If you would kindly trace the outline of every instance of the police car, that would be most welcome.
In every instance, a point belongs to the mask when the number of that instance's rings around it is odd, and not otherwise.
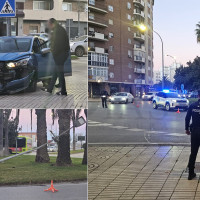
[[[168,90],[163,90],[162,92],[158,92],[153,99],[153,108],[156,109],[159,107],[161,107],[165,108],[165,110],[169,111],[171,109],[182,109],[187,110],[189,106],[189,101],[185,98],[181,98],[179,94],[175,92],[171,92]]]

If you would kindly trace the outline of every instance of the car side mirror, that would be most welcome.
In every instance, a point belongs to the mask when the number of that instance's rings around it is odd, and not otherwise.
[[[51,51],[50,48],[45,48],[41,49],[40,53],[43,55],[44,55],[50,52]]]

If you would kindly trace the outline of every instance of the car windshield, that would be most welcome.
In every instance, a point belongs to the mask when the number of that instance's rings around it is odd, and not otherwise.
[[[152,95],[154,93],[147,93],[147,95]]]
[[[127,93],[117,93],[116,96],[127,96]]]
[[[178,94],[176,93],[166,93],[166,98],[179,98]]]
[[[0,53],[21,52],[26,52],[30,50],[31,42],[31,38],[0,38]]]
[[[88,37],[86,36],[81,36],[81,37],[74,39],[73,42],[76,42],[83,41]]]

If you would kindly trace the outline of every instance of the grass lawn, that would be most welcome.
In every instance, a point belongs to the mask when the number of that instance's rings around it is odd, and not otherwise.
[[[9,160],[4,163],[0,163],[0,185],[21,184],[27,184],[50,183],[50,180],[54,180],[54,182],[73,181],[86,180],[87,178],[87,167],[88,166],[80,164],[82,163],[82,159],[76,158],[72,158],[72,162],[73,164],[72,166],[58,167],[54,165],[56,161],[56,157],[50,157],[50,163],[41,164],[39,163],[35,163],[35,156],[29,155],[31,156],[28,155],[24,156],[20,156],[16,158]]]
[[[71,55],[71,60],[75,60],[80,59],[75,55]]]

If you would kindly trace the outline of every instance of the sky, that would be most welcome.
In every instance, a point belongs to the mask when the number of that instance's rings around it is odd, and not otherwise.
[[[200,52],[200,44],[197,44],[195,33],[196,24],[200,21],[200,0],[155,0],[154,9],[154,30],[160,34],[163,39],[164,45],[165,62],[165,66],[169,66],[173,64],[174,60],[166,55],[176,56],[177,63],[181,63],[185,66],[188,61],[193,61],[196,56],[199,56]],[[161,42],[157,35],[154,33],[154,70],[160,70],[162,65]]]
[[[31,113],[29,109],[20,109],[19,127],[22,127],[22,131],[19,132],[31,132]],[[59,129],[58,120],[55,120],[55,122],[53,126],[52,124],[51,109],[48,109],[46,113],[47,125],[47,133],[48,139],[52,139],[51,138],[50,130],[52,130],[55,135],[58,135],[59,133]],[[32,132],[36,132],[37,128],[37,122],[35,112],[35,110],[33,110],[32,128]],[[82,126],[77,128],[76,129],[76,133],[79,135],[85,135],[85,125]],[[11,114],[11,118],[12,116],[14,118],[16,114],[15,109],[13,109]],[[84,116],[83,112],[80,114],[82,114],[84,118]],[[71,133],[72,135],[72,131],[71,129]]]

